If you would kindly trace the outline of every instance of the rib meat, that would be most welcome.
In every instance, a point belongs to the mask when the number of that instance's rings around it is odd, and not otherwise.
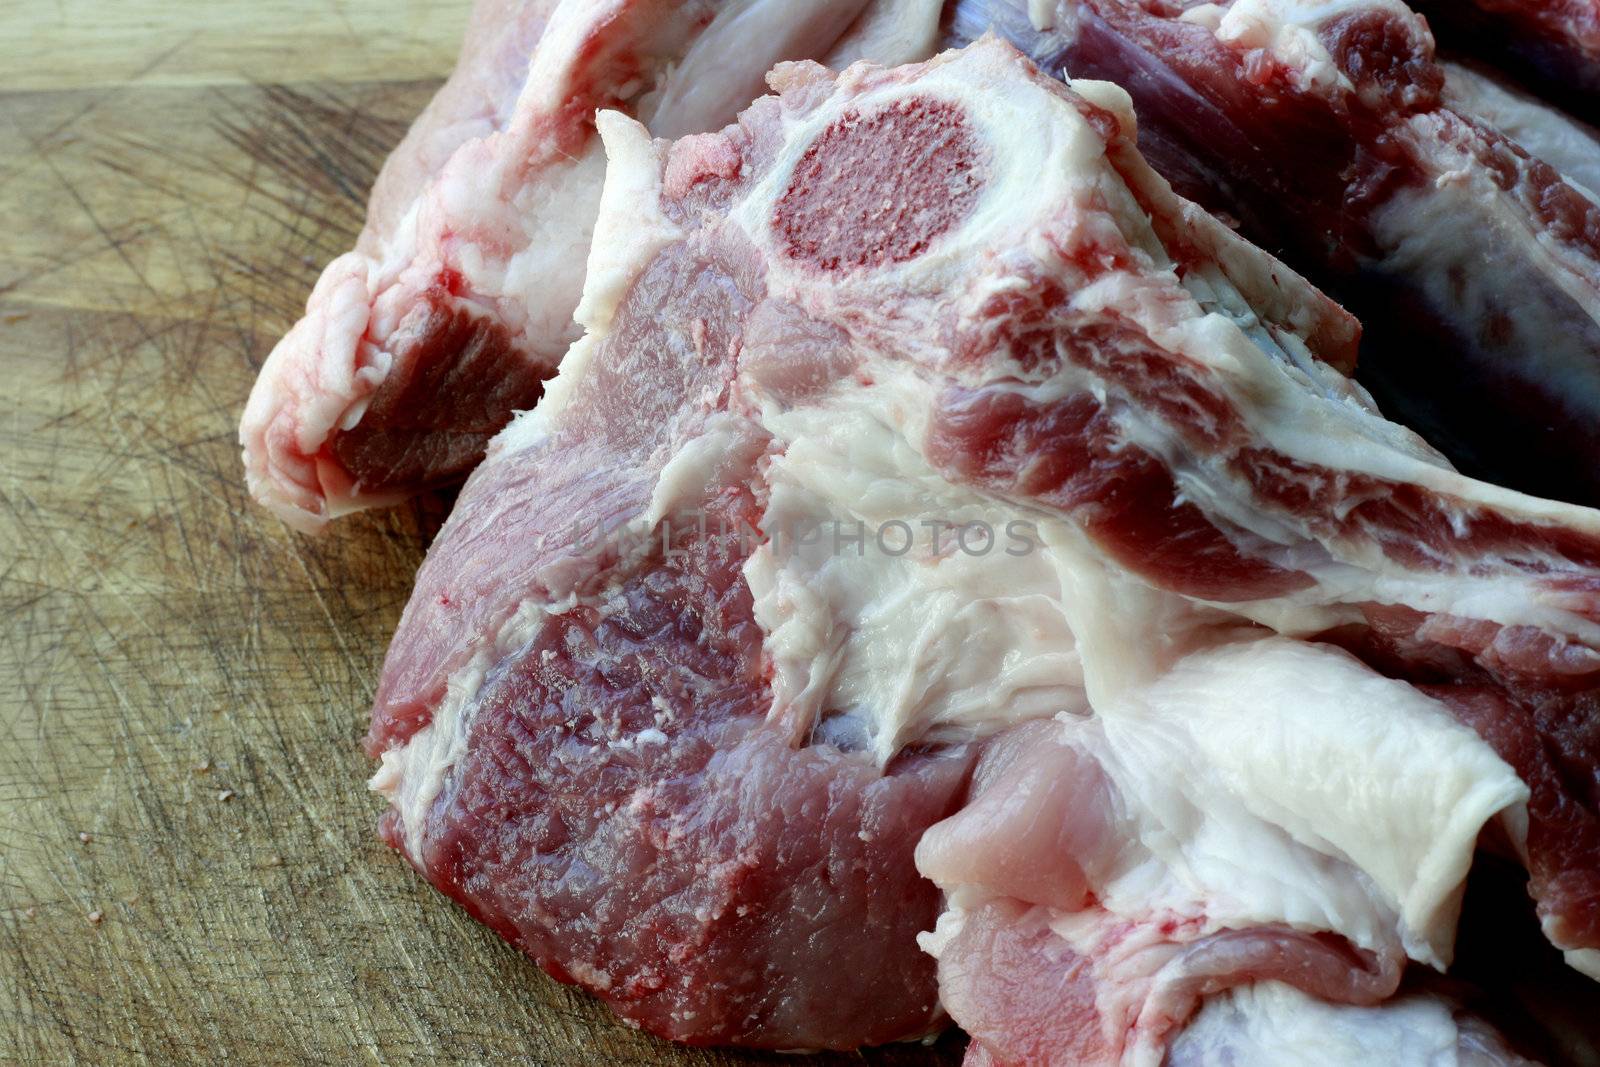
[[[1600,514],[1472,481],[1377,409],[1347,377],[1359,330],[1337,304],[1173,191],[1138,155],[1128,96],[1103,82],[1057,83],[993,38],[917,66],[786,66],[733,127],[664,143],[616,112],[599,118],[609,162],[578,320],[586,327],[538,404],[496,438],[430,553],[385,664],[368,740],[390,808],[382,832],[426,877],[554,974],[597,993],[628,1019],[676,1040],[838,1048],[918,1034],[938,1024],[934,965],[914,944],[941,907],[911,854],[952,893],[935,939],[944,1001],[980,1037],[974,1062],[1004,1062],[1012,1040],[1058,1040],[1029,1017],[988,1014],[971,976],[1024,976],[1040,954],[1063,980],[1040,1008],[1110,1061],[1159,1056],[1194,1012],[1243,983],[1271,979],[1320,1005],[1372,1005],[1394,991],[1403,962],[1447,963],[1461,881],[1480,830],[1493,828],[1528,859],[1546,932],[1581,969],[1600,973],[1595,753],[1582,725],[1600,674]]]
[[[1418,430],[1468,472],[1539,495],[1585,503],[1600,502],[1600,206],[1481,118],[1453,109],[1426,24],[1396,0],[1317,5],[1299,0],[1234,0],[1220,5],[1158,0],[1086,0],[1034,6],[1015,0],[968,0],[956,7],[950,34],[961,41],[996,25],[1047,69],[1112,80],[1128,88],[1140,114],[1142,151],[1182,193],[1237,222],[1248,239],[1282,254],[1357,314],[1366,327],[1361,374],[1386,410]],[[1039,26],[1028,19],[1030,6],[1052,12]]]
[[[930,46],[938,6],[920,0],[478,0],[457,70],[384,168],[372,196],[368,224],[355,250],[330,263],[308,302],[306,315],[273,350],[252,393],[240,430],[251,493],[301,529],[317,530],[331,517],[463,478],[515,411],[531,408],[577,330],[571,318],[580,291],[604,164],[592,121],[596,108],[620,108],[639,115],[658,133],[675,136],[721,126],[761,90],[763,75],[775,61],[871,51],[883,62],[922,57]]]
[[[300,528],[316,530],[334,515],[461,479],[514,411],[531,407],[577,328],[571,323],[600,182],[600,154],[588,115],[597,106],[637,110],[656,133],[672,136],[718,125],[754,94],[761,74],[773,59],[826,55],[835,66],[862,57],[890,63],[924,58],[934,48],[941,4],[935,0],[606,0],[480,0],[455,74],[383,170],[358,248],[329,266],[299,323],[268,360],[241,425],[248,479],[255,495]],[[1594,329],[1554,330],[1543,324],[1576,312],[1592,320],[1593,228],[1548,182],[1548,174],[1469,122],[1419,132],[1414,182],[1392,181],[1392,162],[1369,159],[1388,188],[1351,197],[1301,173],[1342,163],[1295,147],[1306,138],[1370,143],[1379,128],[1343,111],[1322,127],[1291,106],[1290,129],[1263,131],[1236,114],[1282,89],[1251,84],[1223,94],[1238,130],[1218,139],[1215,109],[1199,108],[1119,61],[1092,32],[1070,58],[1082,72],[1128,78],[1146,110],[1146,149],[1186,194],[1245,221],[1255,241],[1283,248],[1372,322],[1367,375],[1384,402],[1472,471],[1546,495],[1592,501],[1590,463],[1566,471],[1559,457],[1594,454]],[[1444,95],[1452,113],[1484,119],[1584,186],[1600,183],[1600,147],[1587,127],[1467,69],[1452,66]],[[1036,30],[1019,0],[964,0],[951,6],[946,39],[968,39],[992,25],[1050,67],[1065,57],[1064,32]],[[1377,198],[1391,221],[1464,210],[1483,216],[1481,245],[1436,254],[1427,233],[1372,233]],[[1485,248],[1520,255],[1517,292],[1493,294],[1451,283]],[[1491,176],[1511,189],[1428,189],[1427,179],[1451,173]],[[1518,447],[1483,441],[1477,428],[1508,422]],[[1434,91],[1425,63],[1401,65],[1423,93]],[[1266,168],[1235,181],[1238,161]],[[1381,39],[1360,44],[1375,56],[1394,42]],[[1525,235],[1543,229],[1559,240],[1539,245]],[[1438,201],[1432,214],[1409,201]]]
[[[1445,75],[1443,101],[1453,110],[1482,120],[1558,171],[1565,181],[1594,200],[1600,200],[1600,130],[1548,105],[1505,80],[1497,71],[1479,64],[1447,60],[1440,62]]]

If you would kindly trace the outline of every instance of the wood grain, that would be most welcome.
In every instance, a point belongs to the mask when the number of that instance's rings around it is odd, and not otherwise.
[[[363,788],[371,768],[357,747],[378,666],[427,540],[446,512],[439,500],[346,523],[320,541],[294,536],[251,505],[242,489],[234,427],[252,378],[275,338],[291,323],[322,263],[352,242],[374,171],[449,65],[465,3],[68,1],[52,5],[7,4],[0,24],[0,302],[0,679],[0,1039],[0,1063],[36,1065],[367,1063],[922,1064],[959,1060],[959,1043],[805,1060],[674,1049],[618,1025],[589,998],[557,985],[423,884],[372,832],[381,804]]]
[[[5,33],[0,49],[5,61],[5,86],[16,90],[52,90],[139,85],[205,86],[293,81],[343,83],[404,78],[440,78],[450,69],[470,4],[469,0],[378,2],[374,0],[225,0],[209,3],[190,0],[57,0],[52,3],[8,3],[0,17]]]

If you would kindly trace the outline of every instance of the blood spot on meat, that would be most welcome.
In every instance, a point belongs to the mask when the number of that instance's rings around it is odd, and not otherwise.
[[[936,239],[958,225],[970,212],[985,182],[986,156],[959,107],[917,96],[865,114],[853,111],[831,124],[803,154],[775,211],[774,225],[787,254],[829,272],[878,267],[911,260],[925,253]]]

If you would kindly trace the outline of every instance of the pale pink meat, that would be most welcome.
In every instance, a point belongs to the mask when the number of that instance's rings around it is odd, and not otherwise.
[[[1057,751],[1042,731],[1112,715],[1098,696],[1016,718],[899,729],[885,751],[878,700],[827,687],[825,669],[856,637],[822,574],[780,580],[807,560],[786,550],[770,521],[833,433],[888,438],[899,473],[870,486],[873,500],[911,479],[930,506],[1014,509],[1048,529],[1069,617],[1088,570],[1119,574],[1120,593],[1072,623],[1087,670],[1111,676],[1105,658],[1149,649],[1153,675],[1253,642],[1326,665],[1404,705],[1408,723],[1450,743],[1437,772],[1461,778],[1483,805],[1460,839],[1498,817],[1526,851],[1547,933],[1581,967],[1595,967],[1591,854],[1568,852],[1541,821],[1554,810],[1592,827],[1593,797],[1495,742],[1502,725],[1593,772],[1586,740],[1542,698],[1551,688],[1587,701],[1600,663],[1600,515],[1465,479],[1343,377],[1359,332],[1349,316],[1299,277],[1172,192],[1138,155],[1128,98],[1104,83],[1059,83],[991,39],[918,66],[786,67],[733,127],[668,145],[620,114],[600,119],[610,161],[580,318],[586,329],[539,405],[496,438],[427,559],[384,668],[367,745],[384,763],[373,784],[392,803],[382,831],[428,879],[559,977],[583,985],[632,1021],[680,1041],[841,1048],[921,1034],[939,1024],[934,962],[914,942],[940,912],[940,892],[914,871],[913,849],[967,918],[939,947],[941,996],[978,1038],[974,1062],[1033,1062],[1036,1050],[1088,1049],[1112,1059],[1160,1054],[1196,1010],[1246,984],[1284,986],[1319,1003],[1369,1007],[1395,990],[1403,959],[1443,958],[1459,871],[1441,866],[1423,931],[1377,907],[1347,931],[1336,908],[1290,925],[1170,896],[1133,914],[1122,869],[1116,902],[1101,897],[1107,852],[1149,805],[1105,751]],[[1329,889],[1362,895],[1378,880],[1346,858],[1286,852],[1339,873]],[[844,493],[835,506],[864,507],[845,468],[805,491]],[[1088,641],[1148,600],[1148,626]],[[981,739],[1011,725],[974,783],[968,781]],[[1456,682],[1489,694],[1481,706],[1431,694]],[[938,545],[913,565],[943,571],[954,557]],[[832,645],[787,625],[829,622]],[[851,464],[888,461],[853,449]]]
[[[1258,929],[1184,941],[1181,929],[1169,939],[1156,929],[1111,923],[1103,956],[1081,954],[1049,927],[1049,910],[1002,898],[987,902],[970,915],[962,932],[941,956],[940,987],[948,1011],[974,1037],[966,1064],[1035,1065],[1058,1067],[1124,1063],[1144,1040],[1163,1047],[1185,1026],[1203,997],[1253,982],[1286,982],[1338,1003],[1376,1004],[1395,992],[1400,980],[1399,960],[1367,958],[1345,946],[1287,929]]]
[[[488,442],[518,411],[533,408],[563,351],[579,335],[571,317],[579,296],[604,164],[592,119],[597,108],[620,108],[675,136],[721,125],[760,91],[762,75],[777,60],[822,57],[857,44],[892,62],[927,46],[910,31],[938,14],[921,0],[479,0],[456,71],[379,175],[358,247],[328,266],[300,321],[268,356],[240,425],[247,477],[253,495],[296,527],[315,532],[333,517],[459,480],[481,459]],[[905,15],[885,33],[882,14]]]
[[[991,744],[977,768],[966,808],[926,833],[918,850],[919,869],[953,893],[957,908],[934,934],[944,1006],[973,1039],[967,1065],[1089,1065],[1158,1062],[1207,999],[1260,982],[1286,986],[1325,1005],[1372,1007],[1386,1002],[1399,990],[1406,953],[1398,937],[1373,950],[1356,946],[1337,934],[1276,924],[1217,928],[1203,910],[1165,907],[1130,914],[1120,903],[1114,910],[1100,902],[1120,853],[1140,848],[1141,830],[1129,812],[1139,802],[1123,794],[1091,753],[1063,742],[1059,722],[1043,721],[1019,726]],[[1240,1019],[1187,1043],[1186,1063],[1264,1062],[1216,1056],[1215,1044],[1248,1046],[1260,1014],[1242,1008]]]
[[[560,0],[478,0],[472,11],[456,67],[382,167],[371,194],[366,225],[356,248],[369,256],[377,256],[393,236],[412,203],[460,146],[506,128],[526,79],[529,60]]]

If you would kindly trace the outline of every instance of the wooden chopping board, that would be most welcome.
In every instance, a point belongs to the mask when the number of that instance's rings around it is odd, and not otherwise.
[[[452,63],[468,0],[75,0],[0,7],[0,682],[0,1064],[532,1063],[536,1064],[957,1063],[961,1043],[802,1060],[676,1049],[620,1026],[590,998],[555,983],[421,882],[372,832],[382,804],[363,787],[372,769],[357,747],[378,667],[427,541],[446,513],[438,500],[344,523],[323,540],[293,535],[246,499],[235,440],[237,418],[259,364],[298,312],[323,263],[352,244],[375,170]]]

